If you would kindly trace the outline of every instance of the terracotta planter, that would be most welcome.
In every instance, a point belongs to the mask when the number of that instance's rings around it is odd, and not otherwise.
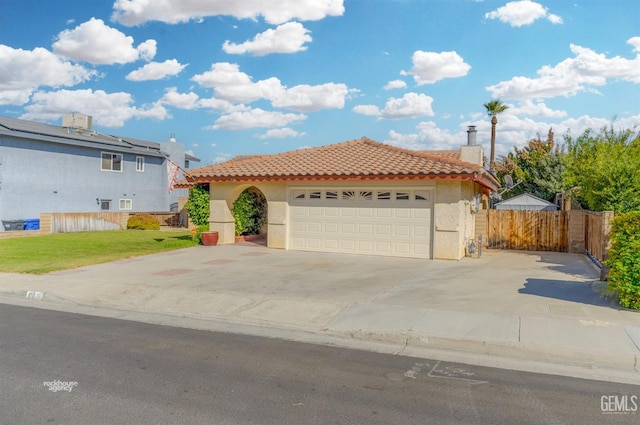
[[[205,232],[201,233],[201,240],[203,245],[208,246],[213,246],[217,245],[219,234],[217,231],[207,231],[209,232]]]

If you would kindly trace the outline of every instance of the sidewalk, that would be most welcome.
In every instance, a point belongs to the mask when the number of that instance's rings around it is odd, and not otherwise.
[[[527,370],[528,363],[553,365],[554,374],[571,367],[574,375],[583,371],[590,377],[624,376],[625,380],[640,384],[640,314],[613,307],[598,297],[589,286],[599,274],[586,257],[574,254],[485,251],[480,259],[465,259],[461,261],[427,261],[399,258],[359,256],[274,250],[250,243],[212,247],[197,247],[38,276],[0,273],[0,302],[206,329],[240,332],[363,348],[416,356],[446,356],[448,360],[475,361]]]

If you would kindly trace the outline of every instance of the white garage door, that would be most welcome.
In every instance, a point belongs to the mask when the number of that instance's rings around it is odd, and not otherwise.
[[[295,250],[317,251],[422,258],[431,258],[433,195],[432,189],[364,188],[290,188],[289,197],[291,226],[289,240],[289,248]]]

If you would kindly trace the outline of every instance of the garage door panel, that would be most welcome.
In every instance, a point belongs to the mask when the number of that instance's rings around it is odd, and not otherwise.
[[[356,223],[341,223],[340,225],[341,231],[342,233],[351,235],[355,235],[356,233]]]
[[[295,198],[290,200],[290,249],[337,252],[424,258],[431,258],[432,196],[428,189],[420,192],[430,198],[418,200],[414,189],[400,190],[380,189],[372,190],[347,190],[354,196],[344,197],[345,190],[313,189],[305,189],[306,198]],[[397,198],[397,193],[401,193],[403,197]]]
[[[324,216],[327,217],[339,217],[340,210],[339,208],[331,207],[328,207],[324,208]]]
[[[407,237],[411,236],[411,226],[407,225],[404,225],[398,224],[394,226],[394,235],[396,236],[403,237]]]
[[[413,227],[413,235],[417,237],[420,237],[426,239],[429,235],[429,228],[426,226],[424,226],[417,225]]]
[[[325,233],[329,234],[333,234],[338,233],[338,223],[325,223],[324,225],[324,229]]]
[[[390,236],[391,234],[391,230],[392,226],[389,224],[376,224],[375,229],[376,227],[376,234],[382,236]]]

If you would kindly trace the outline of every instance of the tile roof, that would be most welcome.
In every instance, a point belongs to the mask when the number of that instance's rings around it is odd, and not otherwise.
[[[499,185],[496,179],[481,166],[461,161],[458,153],[451,151],[415,151],[398,148],[363,137],[363,138],[336,144],[304,149],[269,155],[241,156],[222,163],[191,170],[187,178],[189,182],[244,181],[275,180],[297,181],[312,180],[373,180],[396,179],[443,179],[462,178],[476,181],[494,191]]]

